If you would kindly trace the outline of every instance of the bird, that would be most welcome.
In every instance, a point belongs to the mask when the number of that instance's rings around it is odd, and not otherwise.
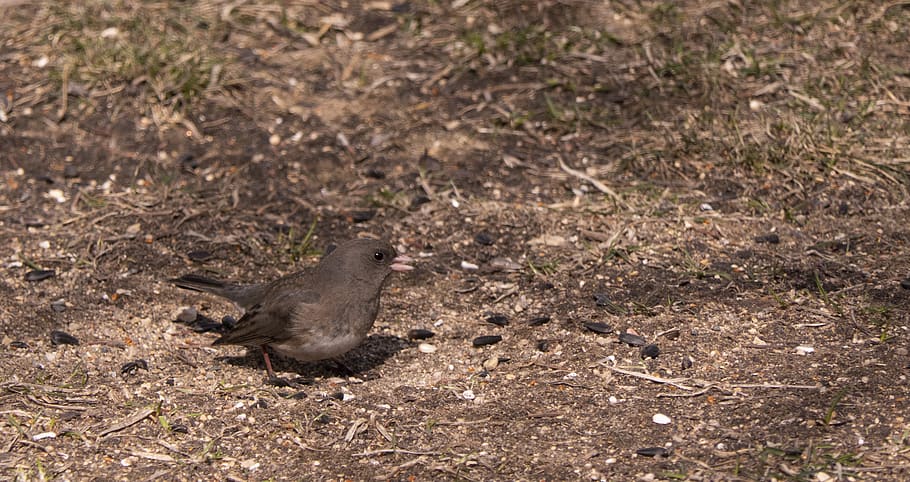
[[[314,361],[337,358],[358,346],[366,337],[378,314],[383,284],[392,272],[406,272],[412,270],[412,258],[398,254],[388,242],[374,239],[358,238],[343,243],[323,257],[313,269],[292,273],[269,282],[248,285],[234,284],[189,273],[169,281],[179,288],[209,293],[228,299],[243,308],[244,314],[229,331],[214,341],[213,345],[241,345],[261,348],[270,383],[283,386],[289,383],[275,375],[267,349],[301,361]]]

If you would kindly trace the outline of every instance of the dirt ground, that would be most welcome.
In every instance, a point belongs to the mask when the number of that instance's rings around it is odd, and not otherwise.
[[[544,0],[356,1],[52,2],[1,0],[0,13],[0,477],[17,480],[907,480],[910,476],[909,414],[910,244],[910,10],[906,2],[796,1],[750,2]],[[417,259],[418,270],[391,277],[371,337],[341,360],[306,364],[278,358],[275,368],[299,387],[268,386],[260,355],[241,347],[211,347],[225,315],[240,316],[236,307],[217,298],[174,288],[166,280],[190,272],[239,281],[261,281],[314,265],[330,244],[361,235],[379,236]],[[199,310],[195,322],[176,322],[185,306]],[[477,336],[501,336],[500,342],[476,347]],[[416,329],[431,330],[432,338],[414,339]]]

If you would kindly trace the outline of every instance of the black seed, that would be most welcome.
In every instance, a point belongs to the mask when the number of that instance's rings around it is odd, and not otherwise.
[[[65,311],[66,309],[65,301],[63,299],[59,299],[50,303],[50,308],[51,306],[52,310],[59,313]]]
[[[417,340],[421,340],[428,339],[434,336],[436,334],[430,330],[424,329],[410,329],[407,334],[408,339]]]
[[[545,282],[540,282],[537,286],[538,289],[543,290],[549,290],[555,288],[555,286],[553,283],[544,281]]]
[[[430,202],[431,200],[427,195],[419,194],[412,198],[410,204],[410,208],[413,209],[418,207],[423,204]]]
[[[307,397],[307,395],[305,391],[299,391],[289,396],[288,398],[295,399],[302,399]]]
[[[79,176],[79,172],[76,166],[72,164],[69,164],[64,167],[63,174],[64,178],[70,179],[75,178]]]
[[[344,393],[342,392],[336,392],[331,394],[330,393],[329,398],[330,398],[338,400],[343,400],[344,398]]]
[[[489,232],[483,231],[476,234],[473,240],[478,244],[486,246],[489,246],[495,243],[495,239]]]
[[[50,340],[53,346],[65,344],[72,345],[79,345],[79,340],[73,336],[60,330],[55,330],[50,333]]]
[[[502,336],[498,335],[489,335],[485,336],[480,336],[476,338],[472,341],[474,347],[478,347],[487,345],[491,345],[499,342],[502,340]]]
[[[60,420],[64,421],[68,421],[76,419],[81,418],[82,414],[81,412],[75,411],[65,411],[67,412],[63,412],[60,416]]]
[[[229,315],[225,315],[222,319],[221,323],[223,324],[224,329],[229,331],[233,329],[237,324],[237,320],[233,316]]]
[[[364,174],[368,177],[375,179],[384,179],[386,176],[385,172],[380,169],[373,167],[367,169]]]
[[[170,429],[172,433],[177,433],[186,434],[190,431],[189,430],[187,426],[183,424],[174,424],[170,426]]]
[[[250,406],[252,407],[250,408],[260,408],[265,409],[269,407],[268,403],[264,400],[260,399],[256,402]]]
[[[55,276],[55,270],[34,270],[26,273],[25,276],[25,281],[41,281]]]
[[[906,278],[900,281],[900,286],[904,289],[906,289],[910,290],[910,278]]]
[[[196,333],[215,332],[222,332],[225,327],[222,322],[219,322],[200,313],[194,321],[189,325]]]
[[[537,343],[537,350],[542,351],[540,352],[545,352],[549,351],[550,345],[549,341],[547,340],[538,340]]]
[[[652,457],[663,457],[669,455],[669,451],[662,447],[647,447],[636,450],[636,454],[641,456]]]
[[[544,315],[542,316],[536,317],[529,320],[527,323],[530,326],[539,326],[547,323],[551,320],[550,316]]]
[[[656,358],[659,356],[660,352],[658,345],[654,344],[648,344],[650,345],[643,346],[640,351],[640,355],[642,359],[651,358]]]
[[[756,243],[760,243],[779,244],[781,239],[777,233],[770,233],[763,235],[757,236],[753,239]]]
[[[24,349],[28,349],[29,345],[25,342],[21,341],[12,341],[9,346],[12,348]]]
[[[187,256],[190,260],[198,262],[203,262],[209,260],[213,256],[212,253],[204,250],[198,250],[187,253]]]
[[[332,423],[333,419],[330,415],[326,414],[320,414],[320,415],[316,417],[315,421],[323,424],[327,424]]]
[[[509,324],[508,316],[501,314],[495,313],[485,318],[485,322],[500,326],[505,326]]]
[[[141,369],[148,371],[148,365],[146,361],[142,359],[138,359],[133,361],[126,363],[121,366],[120,372],[124,375],[129,374]]]
[[[642,346],[648,343],[647,342],[646,339],[641,336],[624,332],[619,335],[619,342],[628,344],[631,346]]]
[[[365,222],[370,220],[375,216],[376,212],[373,210],[359,210],[351,212],[350,216],[353,222],[358,223]]]
[[[693,359],[689,356],[688,356],[682,360],[681,365],[681,369],[684,370],[691,368],[693,364]]]
[[[611,326],[607,324],[603,323],[595,322],[586,322],[583,326],[587,329],[594,332],[604,334],[608,334],[613,331]]]
[[[198,161],[194,155],[190,153],[185,153],[178,157],[177,162],[185,168],[190,170],[198,167],[199,165]]]
[[[611,301],[606,293],[594,293],[593,297],[597,306],[605,307],[611,305]]]

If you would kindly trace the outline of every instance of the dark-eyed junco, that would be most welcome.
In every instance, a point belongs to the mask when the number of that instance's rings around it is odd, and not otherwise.
[[[371,239],[355,239],[342,244],[325,256],[314,269],[290,274],[270,282],[250,285],[230,284],[195,275],[187,275],[171,280],[177,287],[210,293],[232,300],[246,311],[230,331],[212,344],[232,344],[261,347],[269,379],[274,382],[279,381],[272,368],[266,347],[270,347],[278,353],[303,361],[322,360],[340,356],[360,344],[372,326],[378,313],[381,288],[388,275],[393,271],[410,271],[412,258],[398,255],[390,243]]]

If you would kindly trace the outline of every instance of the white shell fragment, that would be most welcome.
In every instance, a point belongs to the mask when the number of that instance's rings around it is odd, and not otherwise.
[[[666,415],[660,413],[656,413],[652,418],[652,421],[657,424],[664,425],[670,424],[672,422],[671,418]]]
[[[798,355],[805,356],[810,354],[814,352],[816,350],[812,347],[808,346],[797,346],[796,348],[796,352]]]

